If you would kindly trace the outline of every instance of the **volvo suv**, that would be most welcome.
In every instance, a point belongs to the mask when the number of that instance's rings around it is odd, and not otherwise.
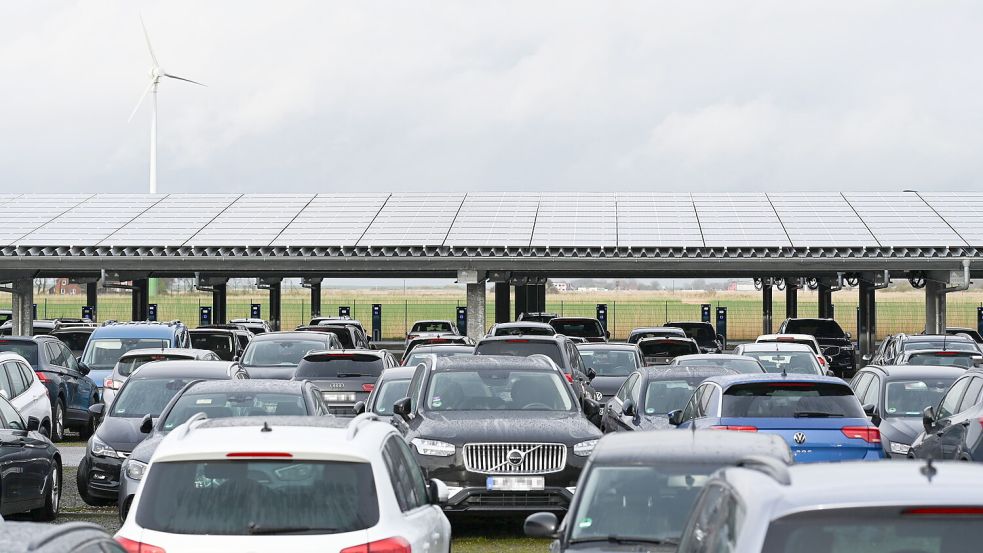
[[[849,379],[856,373],[857,365],[856,351],[850,334],[844,331],[834,319],[816,318],[791,318],[784,320],[779,329],[779,333],[786,334],[805,334],[813,336],[819,344],[822,354],[829,360],[829,367],[837,376]]]

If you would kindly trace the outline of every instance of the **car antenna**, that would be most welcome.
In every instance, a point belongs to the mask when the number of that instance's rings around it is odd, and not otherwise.
[[[921,468],[920,473],[927,478],[928,482],[931,483],[932,479],[936,475],[938,471],[934,466],[932,457],[928,457],[927,460],[926,465]]]
[[[264,421],[264,424],[262,428],[261,427],[261,432],[271,432],[272,430],[269,426],[267,421]]]

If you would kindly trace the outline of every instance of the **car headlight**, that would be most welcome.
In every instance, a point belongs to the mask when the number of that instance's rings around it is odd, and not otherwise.
[[[891,442],[889,447],[892,454],[907,455],[911,449],[911,445],[902,444],[904,443]]]
[[[134,460],[128,460],[124,462],[123,469],[124,472],[128,478],[139,481],[144,475],[148,464]]]
[[[444,457],[454,455],[456,450],[455,445],[440,441],[419,438],[415,438],[410,441],[416,447],[418,454],[430,456],[439,456]]]
[[[91,441],[90,449],[93,455],[97,456],[114,458],[118,458],[120,457],[116,451],[95,436],[94,435]]]
[[[578,456],[585,457],[590,455],[594,449],[598,441],[597,439],[594,439],[581,442],[574,445],[573,450],[574,454]]]

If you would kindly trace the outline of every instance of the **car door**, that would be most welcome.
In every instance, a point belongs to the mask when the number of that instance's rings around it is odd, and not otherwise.
[[[60,349],[56,347],[55,342],[45,341],[42,347],[46,350],[49,358],[49,370],[56,373],[60,378],[62,382],[62,388],[61,392],[65,395],[65,402],[67,410],[66,418],[74,418],[73,415],[77,416],[78,406],[77,392],[78,386],[78,379],[76,375],[70,373],[67,366],[68,361]]]
[[[968,427],[972,423],[977,422],[975,418],[966,416],[979,401],[983,385],[983,377],[973,376],[970,381],[955,413],[949,419],[949,424],[941,430],[940,443],[942,458],[961,460],[961,455],[964,450],[965,441]]]
[[[617,406],[617,411],[611,415],[618,426],[617,430],[633,430],[637,429],[638,414],[640,408],[639,404],[640,400],[641,378],[638,373],[634,373],[625,384],[624,388],[624,395]],[[630,416],[624,414],[624,404],[630,399],[635,405],[635,414]]]
[[[696,425],[697,419],[701,417],[700,412],[700,406],[702,402],[705,389],[705,385],[701,385],[696,389],[684,408],[681,417],[682,421],[678,428],[689,428]]]
[[[66,368],[66,372],[74,382],[75,390],[75,404],[82,418],[87,418],[87,409],[93,403],[92,398],[97,394],[97,385],[89,378],[80,371],[77,360],[72,356],[70,350],[63,344],[57,343],[54,345],[62,351],[62,357],[65,361]]]
[[[879,404],[881,385],[881,381],[879,376],[873,373],[871,376],[870,382],[865,391],[863,396],[860,399],[861,405],[865,406],[872,405],[876,408]]]
[[[44,457],[36,454],[36,447],[29,447],[25,422],[9,402],[5,398],[0,398],[0,495],[2,503],[0,510],[3,515],[34,507],[40,493],[39,474],[47,466]],[[44,465],[43,469],[38,464]]]
[[[48,397],[47,391],[44,385],[36,382],[37,378],[36,373],[27,365],[19,362],[18,364],[27,386],[27,394],[30,399],[28,409],[21,414],[29,414],[37,413],[38,418],[43,421],[44,417],[50,417],[50,401]]]
[[[429,503],[426,486],[421,470],[415,461],[405,442],[392,435],[384,444],[382,454],[395,494],[398,507],[401,513],[401,520],[399,534],[410,543],[412,551],[428,552],[445,550],[436,547],[443,533],[435,516],[434,506]]]
[[[6,396],[15,407],[22,413],[30,407],[31,399],[24,394],[28,388],[17,362],[9,362],[4,364],[3,369],[3,375],[9,383],[8,393]]]
[[[941,439],[946,429],[951,423],[951,419],[957,412],[963,396],[973,377],[966,376],[957,380],[942,398],[936,411],[936,418],[932,427],[926,430],[918,456],[922,458],[947,459],[943,454]]]

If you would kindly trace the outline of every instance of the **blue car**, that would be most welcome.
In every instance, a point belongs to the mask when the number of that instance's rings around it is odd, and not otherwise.
[[[797,463],[883,459],[884,455],[878,428],[872,425],[851,388],[841,379],[827,376],[794,374],[786,375],[769,373],[729,375],[708,378],[698,387],[684,409],[669,413],[670,423],[681,429],[710,429],[769,433],[781,436],[789,445]]]

